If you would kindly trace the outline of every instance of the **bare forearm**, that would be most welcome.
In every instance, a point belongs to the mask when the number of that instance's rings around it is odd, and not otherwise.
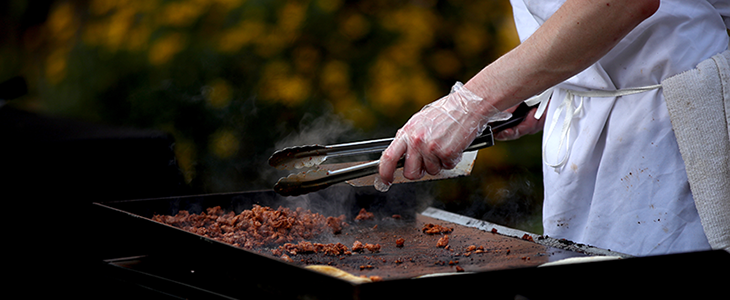
[[[486,102],[502,110],[509,108],[532,96],[569,78],[593,64],[609,51],[624,37],[641,22],[650,16],[658,9],[659,0],[569,0],[530,37],[523,43],[482,70],[465,84],[466,88],[484,98]]]

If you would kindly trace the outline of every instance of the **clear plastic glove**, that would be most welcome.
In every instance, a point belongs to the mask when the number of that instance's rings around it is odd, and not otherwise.
[[[379,190],[385,190],[392,181],[398,160],[405,155],[405,163],[403,173],[404,177],[411,180],[419,179],[427,173],[435,176],[443,169],[452,169],[459,163],[462,153],[471,143],[486,127],[489,122],[507,119],[512,115],[506,112],[501,112],[478,96],[465,88],[460,81],[453,86],[450,94],[426,106],[420,111],[411,117],[407,123],[398,131],[392,143],[383,153],[380,160],[379,171],[380,179]]]

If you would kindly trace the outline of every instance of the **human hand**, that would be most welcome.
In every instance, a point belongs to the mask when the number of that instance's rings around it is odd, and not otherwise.
[[[543,130],[545,117],[544,115],[537,119],[535,117],[536,112],[539,108],[535,107],[528,112],[523,121],[516,125],[502,130],[496,133],[494,137],[497,140],[503,141],[514,140],[523,136],[537,133]],[[505,111],[509,111],[507,112],[511,112],[517,107],[514,107]]]
[[[419,179],[427,173],[435,176],[443,169],[452,169],[459,163],[462,153],[485,128],[490,121],[503,120],[510,117],[510,113],[503,113],[485,101],[480,97],[466,89],[462,83],[458,82],[453,86],[450,94],[426,106],[420,111],[411,117],[407,123],[398,131],[392,143],[383,153],[380,160],[379,171],[381,186],[386,188],[392,181],[398,160],[405,155],[405,162],[403,172],[404,177],[411,180]]]

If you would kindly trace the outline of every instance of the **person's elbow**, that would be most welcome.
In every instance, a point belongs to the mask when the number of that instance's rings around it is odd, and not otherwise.
[[[637,17],[643,20],[652,16],[659,8],[662,0],[626,0],[625,3],[630,6],[631,10],[637,15]]]

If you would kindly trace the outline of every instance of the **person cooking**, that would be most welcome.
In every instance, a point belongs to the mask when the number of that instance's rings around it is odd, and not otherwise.
[[[518,126],[499,133],[495,138],[505,140],[543,131],[543,171],[545,191],[543,213],[544,234],[632,255],[648,255],[730,248],[730,139],[728,121],[730,114],[730,94],[730,71],[727,28],[730,20],[730,1],[588,0],[562,0],[545,1],[511,0],[514,17],[522,44],[487,66],[464,84],[456,83],[448,95],[428,105],[410,118],[381,157],[377,187],[382,190],[392,182],[397,161],[405,155],[404,176],[411,180],[456,167],[463,151],[485,128],[488,122],[504,118],[513,107],[528,99],[529,104],[539,103]]]

